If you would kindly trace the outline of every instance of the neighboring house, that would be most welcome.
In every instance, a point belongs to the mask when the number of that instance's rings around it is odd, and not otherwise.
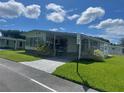
[[[116,45],[111,45],[111,47],[109,49],[109,53],[115,55],[119,55],[124,54],[124,47]]]
[[[48,31],[40,31],[36,30],[38,31],[33,31],[27,32],[22,35],[25,35],[26,37],[26,42],[25,49],[29,51],[34,52],[40,43],[41,44],[47,44],[52,51],[52,55],[57,56],[73,57],[77,57],[78,53],[77,40],[77,33],[58,32]],[[89,36],[83,35],[85,34],[80,34],[80,38],[81,42],[80,47],[80,53],[81,51],[80,55],[82,58],[86,58],[90,57],[89,52],[89,50],[99,49],[105,53],[103,54],[118,54],[120,55],[124,53],[123,50],[124,48],[111,45],[109,42],[106,42],[102,40]],[[114,47],[115,49],[112,48]],[[119,48],[119,52],[118,50]]]
[[[23,39],[19,39],[8,37],[6,37],[2,36],[2,33],[0,33],[0,48],[7,49],[25,49],[25,40]]]

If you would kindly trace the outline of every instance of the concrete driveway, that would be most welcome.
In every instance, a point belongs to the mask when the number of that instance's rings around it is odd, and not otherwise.
[[[67,62],[71,61],[71,59],[67,58],[61,58],[54,57],[50,58],[44,59],[28,62],[20,62],[25,65],[30,66],[37,69],[50,73],[51,73],[58,67],[66,63]]]

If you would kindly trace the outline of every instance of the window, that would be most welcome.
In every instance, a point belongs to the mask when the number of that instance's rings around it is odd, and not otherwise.
[[[8,39],[6,43],[8,47],[9,44],[9,40]]]
[[[115,48],[112,48],[112,50],[115,50]]]
[[[38,45],[43,43],[43,38],[41,37],[29,37],[31,38],[27,38],[26,41],[26,45],[31,47],[35,47],[38,46]]]
[[[22,40],[19,44],[19,47],[22,47]]]
[[[124,53],[124,48],[123,50],[123,55]]]

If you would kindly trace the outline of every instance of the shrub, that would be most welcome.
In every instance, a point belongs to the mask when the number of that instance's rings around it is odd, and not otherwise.
[[[41,55],[50,55],[51,54],[51,50],[49,48],[46,44],[39,44],[39,46],[35,49],[39,52],[40,52]]]
[[[112,58],[113,56],[114,55],[110,55],[110,54],[105,57],[107,58]]]
[[[104,61],[105,57],[104,58],[104,54],[101,50],[97,49],[95,51],[94,49],[93,56],[93,60],[98,61]]]

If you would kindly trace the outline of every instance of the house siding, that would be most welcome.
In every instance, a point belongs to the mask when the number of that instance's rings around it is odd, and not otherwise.
[[[67,52],[70,53],[76,53],[77,52],[77,48],[76,39],[74,38],[68,38],[67,47]]]
[[[38,45],[44,43],[42,42],[46,42],[46,33],[40,32],[41,33],[34,32],[29,34],[26,36],[26,42],[25,49],[30,50],[35,50],[35,49]]]
[[[67,43],[67,47],[65,43],[65,45],[64,49],[65,47],[64,54],[61,56],[71,56],[76,57],[78,56],[77,52],[78,54],[77,39],[76,41],[77,37],[77,34],[75,33],[69,33],[71,34],[67,33],[58,32],[42,31],[32,31],[34,32],[30,32],[25,35],[26,37],[26,49],[29,50],[35,50],[37,45],[41,43],[46,43],[50,45],[51,45],[51,50],[53,50],[53,55],[56,54],[57,54],[57,49],[58,48],[54,49],[54,43],[59,42],[55,40],[57,40],[62,39],[68,42],[64,42]],[[88,58],[90,57],[89,53],[89,49],[90,50],[100,49],[105,55],[110,54],[123,54],[122,50],[124,49],[124,48],[119,47],[115,47],[115,50],[112,50],[113,45],[110,45],[110,43],[97,39],[93,37],[82,35],[81,36],[81,56],[82,58],[86,57]],[[33,40],[30,39],[32,38]],[[30,44],[31,43],[33,44]]]
[[[109,49],[109,53],[113,55],[123,55],[124,54],[123,51],[124,48],[123,47],[111,45]]]
[[[15,49],[25,49],[25,40],[18,39],[6,37],[0,37],[0,48],[4,48]]]

